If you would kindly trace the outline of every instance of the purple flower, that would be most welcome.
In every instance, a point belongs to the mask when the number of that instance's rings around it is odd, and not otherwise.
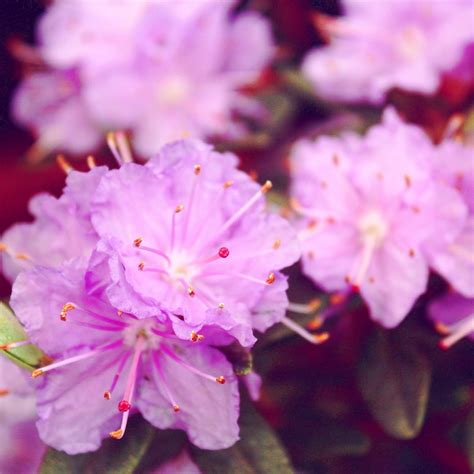
[[[19,368],[2,356],[0,356],[0,472],[17,472],[21,474],[33,474],[37,471],[44,448],[38,437],[34,424],[35,414],[35,402],[33,389],[27,382],[27,372]]]
[[[464,337],[468,337],[474,341],[474,298],[467,298],[455,293],[448,293],[432,302],[429,308],[429,316],[434,321],[439,332],[446,336],[440,342],[440,347],[447,349]]]
[[[461,61],[465,48],[474,41],[472,25],[472,2],[468,0],[439,1],[419,0],[412,2],[376,2],[360,0],[345,0],[346,16],[335,19],[327,19],[325,26],[332,39],[328,47],[311,51],[304,60],[303,71],[313,84],[317,93],[332,100],[355,102],[359,101],[382,102],[387,92],[394,87],[426,94],[435,93],[442,74],[451,70]]]
[[[53,358],[53,363],[34,372],[33,376],[47,375],[37,386],[38,428],[42,439],[48,444],[71,454],[97,449],[106,435],[121,439],[125,431],[130,413],[137,408],[149,422],[160,428],[177,428],[186,430],[192,442],[203,448],[219,449],[231,446],[238,438],[237,420],[239,403],[238,387],[231,365],[216,347],[237,341],[248,347],[255,342],[253,328],[263,332],[271,325],[283,319],[288,305],[286,277],[278,270],[295,262],[299,256],[299,245],[295,233],[287,221],[266,211],[263,196],[271,186],[270,181],[260,186],[236,168],[236,156],[217,153],[201,142],[189,140],[168,145],[144,166],[125,162],[118,171],[95,168],[88,173],[70,172],[64,194],[59,200],[47,197],[44,214],[39,214],[36,222],[17,229],[17,235],[7,232],[7,260],[11,255],[14,242],[28,243],[25,237],[36,231],[52,241],[54,251],[49,256],[44,247],[30,245],[31,268],[21,272],[14,282],[11,304],[31,340]],[[252,396],[257,397],[260,381],[256,375],[247,382]],[[68,229],[66,215],[76,220],[76,227]]]
[[[272,185],[268,182],[260,186],[236,168],[236,159],[233,155],[216,153],[208,145],[188,140],[166,146],[145,166],[129,164],[107,174],[101,181],[92,204],[92,221],[101,241],[96,265],[100,269],[105,262],[113,282],[107,289],[108,296],[114,305],[139,317],[146,317],[162,312],[169,317],[179,337],[188,337],[191,331],[199,332],[204,325],[224,329],[226,339],[230,333],[247,347],[255,342],[251,327],[263,331],[283,318],[287,306],[286,277],[278,271],[292,264],[299,258],[299,246],[294,231],[286,220],[265,210],[264,195]],[[222,342],[221,330],[211,336]]]
[[[59,148],[75,153],[82,153],[92,150],[98,146],[102,140],[103,132],[94,120],[84,100],[82,88],[77,72],[73,71],[53,71],[36,73],[28,77],[22,82],[17,90],[12,103],[13,116],[19,124],[31,129],[39,138],[30,153],[32,159],[36,159],[46,153]]]
[[[64,261],[74,257],[90,255],[97,241],[97,236],[90,222],[90,201],[101,177],[106,173],[107,167],[97,167],[87,173],[71,171],[67,178],[67,183],[63,195],[58,199],[45,193],[34,196],[29,204],[29,209],[35,220],[31,223],[21,223],[13,225],[1,236],[0,249],[2,256],[2,273],[12,283],[20,271],[36,264],[52,266],[56,266]]]
[[[200,138],[219,135],[231,138],[243,133],[243,126],[234,120],[236,112],[255,114],[262,110],[239,90],[242,86],[256,79],[274,54],[269,23],[256,13],[248,12],[230,15],[235,1],[202,0],[194,2],[139,2],[128,0],[120,3],[108,1],[98,3],[74,0],[66,2],[56,2],[46,13],[39,25],[40,52],[48,65],[59,71],[74,71],[76,81],[63,101],[57,87],[52,91],[41,91],[32,103],[40,102],[43,109],[50,111],[48,124],[38,121],[29,102],[31,86],[22,86],[13,107],[14,114],[20,122],[33,127],[40,135],[39,143],[74,152],[82,152],[95,145],[103,130],[128,129],[132,131],[134,148],[144,156],[157,152],[164,143],[189,135]],[[60,120],[74,103],[74,130]],[[43,77],[65,76],[62,72],[55,72]],[[36,75],[29,82],[38,83],[41,79]],[[82,133],[90,140],[80,140]]]
[[[420,129],[405,124],[390,110],[385,113],[383,123],[370,129],[365,137],[322,138],[314,142],[302,141],[296,144],[291,155],[293,179],[292,190],[294,207],[303,217],[300,235],[303,247],[303,271],[327,291],[343,290],[349,285],[359,290],[369,307],[373,319],[388,327],[396,326],[407,314],[418,296],[425,291],[428,277],[429,255],[428,248],[444,249],[458,237],[466,222],[467,209],[459,193],[449,186],[434,179],[430,161],[434,154],[434,147]]]
[[[32,341],[48,353],[55,362],[33,372],[35,378],[45,374],[45,378],[37,382],[37,410],[39,419],[37,425],[42,440],[47,444],[70,454],[94,450],[100,446],[101,440],[109,434],[118,440],[123,437],[130,414],[137,408],[155,427],[185,429],[193,443],[206,449],[221,449],[232,445],[239,438],[237,421],[239,401],[237,381],[232,372],[232,366],[219,351],[202,340],[202,336],[196,335],[195,342],[179,339],[173,332],[170,324],[162,318],[154,317],[140,319],[111,305],[104,292],[90,287],[84,276],[84,259],[67,261],[59,270],[38,266],[21,273],[13,285],[12,305]]]

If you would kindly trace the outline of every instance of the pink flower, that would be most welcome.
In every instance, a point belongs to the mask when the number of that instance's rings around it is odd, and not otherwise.
[[[27,372],[19,368],[2,356],[0,356],[0,472],[17,472],[21,474],[32,474],[37,472],[41,457],[44,451],[44,446],[40,441],[34,424],[35,414],[35,401],[33,388],[27,383]]]
[[[369,307],[373,319],[388,327],[396,326],[408,313],[418,296],[425,292],[430,261],[428,247],[444,249],[458,237],[466,221],[467,209],[459,193],[450,187],[434,179],[430,161],[434,154],[434,147],[420,129],[403,123],[390,109],[384,116],[383,123],[370,129],[365,137],[322,138],[313,142],[301,141],[294,147],[291,157],[293,179],[292,192],[295,209],[303,216],[300,236],[303,247],[303,271],[316,283],[328,291],[342,290],[349,285],[359,290]]]
[[[439,332],[446,336],[440,342],[440,347],[447,349],[464,337],[468,337],[474,341],[474,298],[467,298],[455,293],[448,293],[432,302],[429,308],[429,316],[434,321]]]
[[[273,49],[269,23],[257,14],[249,12],[230,15],[235,1],[200,0],[195,2],[136,1],[132,0],[91,2],[73,1],[56,2],[46,13],[39,25],[40,51],[45,61],[55,72],[32,76],[19,90],[13,109],[14,114],[20,122],[35,129],[39,135],[39,144],[74,152],[84,152],[97,145],[99,137],[109,130],[122,129],[132,130],[134,148],[144,156],[156,153],[164,143],[189,135],[200,138],[219,135],[229,137],[241,134],[244,127],[234,120],[236,112],[260,113],[261,107],[240,91],[242,86],[255,80],[272,57]],[[74,71],[74,87],[45,88],[57,75],[61,84],[68,82],[63,71]],[[32,100],[30,83],[45,86]],[[48,123],[39,121],[35,112],[48,112]],[[30,102],[39,103],[42,107],[31,107]],[[69,117],[67,122],[62,120],[63,115]]]
[[[355,102],[359,101],[382,102],[387,92],[394,87],[426,94],[433,94],[439,85],[442,74],[451,70],[461,61],[465,48],[474,41],[472,22],[473,9],[471,0],[435,1],[426,0],[377,2],[361,0],[345,0],[346,15],[336,19],[328,18],[325,27],[332,38],[328,47],[311,51],[304,60],[303,71],[313,84],[317,93],[332,100]]]

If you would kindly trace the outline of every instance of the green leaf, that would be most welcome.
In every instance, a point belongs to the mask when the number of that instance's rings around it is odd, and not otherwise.
[[[240,424],[240,434],[241,440],[229,449],[217,451],[206,451],[194,447],[190,448],[194,460],[201,470],[207,474],[269,474],[291,474],[293,470],[289,460],[279,440],[266,422],[257,412],[250,402],[244,400],[241,407]]]
[[[15,342],[27,340],[29,338],[9,307],[0,301],[0,344],[3,345]],[[45,357],[44,353],[34,345],[26,345],[19,347],[2,351],[0,353],[6,356],[18,365],[26,369],[33,370],[41,365]]]
[[[135,416],[130,421],[125,437],[119,441],[110,439],[105,441],[100,449],[96,452],[71,456],[51,448],[47,451],[40,469],[40,474],[56,474],[60,473],[77,474],[131,474],[135,472],[153,442],[156,430],[140,416]]]
[[[372,414],[386,432],[397,439],[412,439],[419,433],[424,421],[430,388],[432,367],[428,358],[416,345],[410,334],[405,328],[389,331],[377,329],[370,335],[363,351],[362,357],[357,370],[357,379],[359,388]]]

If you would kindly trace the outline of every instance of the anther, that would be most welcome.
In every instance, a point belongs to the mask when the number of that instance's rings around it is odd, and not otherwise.
[[[321,344],[328,340],[330,336],[329,337],[329,333],[325,332],[324,333],[312,335],[315,341],[317,344]]]
[[[143,271],[144,267],[145,267],[145,263],[143,261],[139,263],[138,268],[139,270]]]
[[[195,165],[194,166],[194,173],[196,176],[200,174],[201,170],[201,165],[197,164]]]
[[[434,325],[437,332],[443,335],[448,335],[449,333],[450,332],[448,327],[444,324],[440,322],[436,322],[435,325]]]
[[[180,412],[180,408],[179,405],[175,404],[174,403],[172,407],[174,412],[176,413]]]
[[[105,393],[104,391],[103,397],[105,400],[109,400],[111,399],[111,395],[110,391],[106,391]]]
[[[276,278],[274,272],[270,272],[266,280],[266,283],[270,285],[274,283]]]
[[[414,257],[415,256],[415,252],[411,247],[409,250],[409,253],[408,253],[410,257]]]
[[[43,375],[44,371],[41,369],[37,369],[33,371],[31,375],[33,377],[31,378],[36,378],[42,375]]]
[[[184,207],[184,206],[185,205],[181,204],[176,207],[174,212],[177,213],[179,213],[183,211]]]
[[[121,400],[118,405],[118,408],[119,412],[123,413],[129,411],[131,408],[131,404],[126,400]]]
[[[133,242],[133,245],[138,248],[139,246],[140,248],[140,246],[143,241],[144,240],[140,237],[136,238]]]
[[[308,329],[312,330],[316,330],[322,327],[324,320],[319,316],[317,316],[311,320],[308,324]]]
[[[77,307],[72,303],[68,303],[64,304],[60,313],[60,317],[61,321],[66,321],[67,319],[67,313],[70,311],[75,309]]]
[[[15,254],[15,258],[19,260],[28,260],[29,258],[30,257],[26,254],[21,252]]]
[[[226,247],[221,247],[218,253],[219,257],[223,258],[227,258],[229,256],[230,252],[228,248]]]
[[[7,247],[8,248],[6,244],[2,242],[0,242],[0,252],[4,252],[7,251]]]
[[[234,184],[234,181],[232,180],[228,180],[226,181],[225,181],[223,185],[224,189],[226,189],[230,187]]]
[[[59,167],[63,170],[65,174],[69,174],[73,169],[73,168],[69,162],[65,159],[64,155],[60,154],[56,156],[56,161]]]
[[[217,383],[222,384],[222,385],[225,384],[226,380],[224,376],[217,376],[219,377],[215,377],[217,378],[215,379]]]
[[[272,248],[276,250],[280,248],[281,244],[281,240],[280,239],[276,239],[272,246]]]
[[[332,160],[334,165],[337,166],[339,165],[339,157],[337,155],[333,155]]]
[[[273,186],[271,181],[267,180],[261,188],[261,192],[263,193],[267,193]]]
[[[5,389],[0,389],[0,397],[2,397],[8,395],[10,393],[9,390]]]
[[[224,309],[225,306],[224,303],[220,303],[219,302],[218,307],[220,310]]]
[[[411,186],[412,181],[410,177],[411,176],[405,175],[404,178],[406,186],[409,187]]]
[[[117,314],[119,317],[123,315],[123,311],[121,310],[117,310]]]
[[[123,435],[124,435],[124,431],[121,429],[119,429],[115,431],[109,433],[109,436],[114,439],[118,440],[122,439]]]
[[[195,294],[195,290],[191,287],[190,288],[189,286],[187,290],[190,297],[194,297],[196,293]]]
[[[201,342],[203,339],[204,341],[204,336],[192,330],[190,338],[192,342]]]
[[[91,155],[89,155],[86,160],[87,166],[91,169],[95,168],[96,166],[95,158]]]

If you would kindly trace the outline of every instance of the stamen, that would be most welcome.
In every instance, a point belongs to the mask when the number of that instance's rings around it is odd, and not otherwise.
[[[64,304],[60,313],[60,317],[61,321],[66,321],[67,319],[67,313],[70,311],[75,309],[77,307],[72,303],[68,303]]]
[[[190,338],[192,342],[201,342],[203,339],[204,341],[204,336],[201,334],[199,334],[192,330]]]
[[[70,164],[62,154],[58,154],[56,158],[57,165],[59,166],[66,175],[68,175],[73,169],[72,165]]]
[[[221,247],[217,253],[217,254],[192,262],[188,265],[201,265],[212,262],[218,260],[222,258],[223,259],[227,258],[230,254],[229,248],[225,247]]]
[[[94,350],[72,357],[63,360],[46,366],[39,369],[34,370],[31,377],[36,378],[52,370],[84,360],[102,353],[116,348],[122,345],[122,340],[118,340],[113,342],[99,347]]]
[[[312,299],[308,304],[289,303],[288,308],[288,310],[294,313],[303,314],[312,314],[318,310],[321,306],[321,300],[317,298],[314,299]]]
[[[219,303],[218,306],[219,309],[223,310],[225,306],[224,303]]]
[[[125,433],[132,403],[136,382],[138,368],[145,341],[141,336],[137,340],[135,348],[131,366],[127,380],[125,391],[122,401],[119,404],[119,411],[123,410],[122,421],[120,428],[117,430],[109,433],[110,437],[117,439],[121,439]]]
[[[223,185],[224,189],[226,189],[230,187],[234,184],[234,181],[232,180],[228,180],[226,181],[225,181]]]
[[[172,406],[174,412],[177,413],[180,411],[180,407],[176,402],[174,397],[167,383],[166,382],[166,378],[159,361],[158,356],[155,351],[153,354],[154,367],[156,368],[156,376],[160,379],[159,384],[155,382],[159,387],[163,388],[166,397]]]
[[[356,273],[354,277],[348,276],[349,283],[352,285],[353,290],[358,292],[360,289],[360,287],[364,280],[370,265],[372,259],[373,253],[376,247],[377,238],[370,236],[365,238],[364,246],[363,247],[359,265]]]
[[[218,232],[217,237],[216,235],[214,241],[219,237],[229,228],[245,214],[258,200],[261,197],[269,191],[272,187],[272,182],[267,180],[255,194],[237,211],[226,221]]]
[[[182,232],[181,237],[181,242],[183,245],[186,241],[189,222],[191,218],[192,213],[192,209],[195,199],[194,199],[198,183],[198,179],[194,179],[192,184],[191,189],[188,200],[187,211],[184,217]],[[197,178],[201,171],[201,165],[197,164],[194,167],[194,174]]]
[[[447,325],[443,326],[439,324],[437,325],[437,329],[441,328],[450,335],[442,339],[439,343],[439,347],[445,350],[449,349],[453,345],[463,338],[474,332],[474,314],[472,314],[467,317],[456,323],[451,325]]]
[[[127,163],[133,162],[133,158],[128,140],[126,135],[123,131],[119,131],[115,133],[116,140],[117,146],[118,144],[118,149],[124,162]]]
[[[321,344],[329,339],[329,333],[325,332],[318,334],[313,334],[308,331],[302,327],[294,321],[286,317],[284,317],[281,321],[283,324],[296,333],[309,342],[313,344]]]
[[[168,356],[176,362],[191,372],[206,379],[220,384],[224,384],[226,380],[224,376],[219,376],[215,377],[201,371],[190,365],[183,360],[165,346],[162,346],[162,352]]]
[[[196,293],[193,287],[189,286],[187,289],[187,291],[190,297],[194,297],[196,294]]]
[[[28,340],[24,340],[26,341],[18,341],[6,344],[0,344],[0,350],[8,350],[12,349],[26,345],[30,344],[30,341]]]
[[[143,251],[149,252],[159,256],[166,260],[167,264],[171,266],[171,261],[167,254],[164,252],[154,248],[142,245],[143,240],[140,236],[133,241],[133,245]]]
[[[86,160],[87,164],[87,165],[89,168],[91,170],[96,167],[96,163],[95,159],[92,155],[88,155]]]
[[[220,272],[215,272],[211,273],[206,273],[201,275],[200,278],[204,279],[205,278],[219,276],[233,276],[247,280],[258,284],[265,285],[269,285],[273,284],[276,278],[274,273],[270,272],[266,280],[262,280],[247,274],[230,272],[226,273]]]
[[[104,392],[104,397],[106,400],[110,400],[112,394],[119,380],[125,366],[127,362],[131,355],[131,351],[127,351],[121,356],[117,370],[115,374],[114,375],[111,385],[108,391]]]
[[[118,144],[118,134],[110,131],[107,135],[106,140],[110,150],[112,153],[115,159],[120,166],[126,162],[133,160],[128,160],[129,156],[122,154],[123,150],[122,151],[123,144]]]

